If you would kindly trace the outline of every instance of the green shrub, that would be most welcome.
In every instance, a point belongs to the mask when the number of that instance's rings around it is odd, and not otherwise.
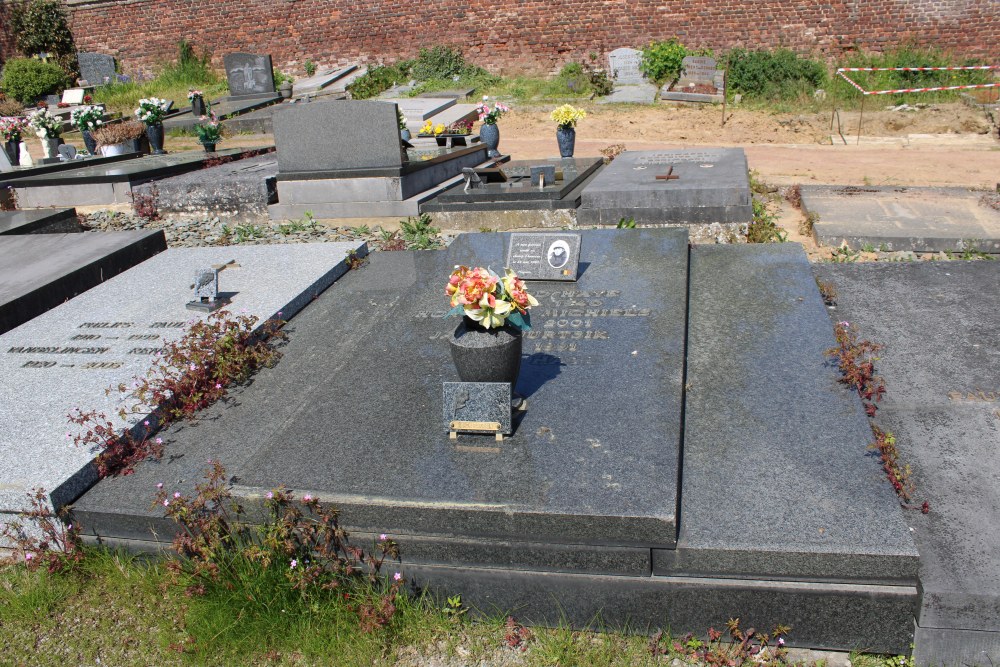
[[[469,66],[466,62],[460,50],[446,46],[438,45],[429,49],[423,48],[414,62],[412,72],[414,78],[421,81],[432,79],[445,79],[463,75]]]
[[[679,76],[682,66],[683,60],[689,53],[688,49],[673,37],[668,41],[652,42],[642,50],[640,65],[640,70],[646,78],[659,84],[674,80]]]
[[[827,77],[827,70],[823,63],[804,57],[799,57],[790,49],[764,50],[747,50],[740,48],[733,48],[727,55],[725,60],[728,88],[733,92],[740,93],[749,98],[778,99],[788,99],[797,97],[825,84]]]
[[[59,64],[69,78],[75,78],[77,73],[76,48],[68,23],[67,11],[60,0],[28,0],[27,2],[11,3],[10,26],[18,50],[29,57],[45,52]]]
[[[17,58],[7,61],[0,86],[6,95],[26,104],[32,104],[40,98],[45,95],[54,93],[66,85],[66,74],[61,67],[55,64],[27,58]]]
[[[401,61],[392,65],[372,67],[363,75],[348,85],[347,89],[353,99],[368,99],[376,96],[392,86],[405,82],[409,79],[413,61]]]
[[[219,76],[211,67],[211,54],[207,51],[203,52],[201,56],[196,55],[193,46],[185,40],[181,40],[178,44],[178,59],[176,63],[171,63],[164,66],[157,76],[159,84],[165,86],[179,86],[204,87],[219,83]]]

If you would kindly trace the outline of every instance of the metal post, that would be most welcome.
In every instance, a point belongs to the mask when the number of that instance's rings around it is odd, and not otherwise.
[[[728,93],[727,76],[728,78],[728,69],[723,70],[724,74],[723,87],[723,95],[722,116],[721,127],[724,127],[726,120],[726,108]]]
[[[863,116],[865,100],[867,96],[863,94],[860,115],[859,120],[859,124],[857,140],[856,145],[860,145],[860,139],[861,131],[863,120]]]

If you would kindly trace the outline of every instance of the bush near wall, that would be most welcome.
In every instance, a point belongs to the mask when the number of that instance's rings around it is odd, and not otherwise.
[[[0,87],[6,96],[11,97],[25,104],[32,104],[45,95],[52,94],[65,87],[67,80],[66,74],[60,66],[55,64],[27,58],[15,58],[6,62],[0,82]]]

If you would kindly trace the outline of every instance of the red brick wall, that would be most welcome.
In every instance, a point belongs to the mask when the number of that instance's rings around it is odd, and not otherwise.
[[[69,0],[77,48],[119,56],[126,72],[145,70],[176,56],[177,42],[185,37],[200,51],[209,49],[218,63],[226,52],[241,51],[271,53],[276,67],[298,75],[306,58],[321,64],[350,61],[390,61],[415,55],[420,48],[441,44],[459,47],[471,61],[499,74],[517,71],[546,72],[593,52],[601,55],[620,46],[640,47],[651,40],[677,37],[688,47],[709,47],[721,52],[735,45],[751,48],[785,46],[833,59],[848,50],[878,50],[903,44],[937,47],[961,55],[997,59],[1000,40],[1000,12],[997,0],[838,0],[795,2],[788,0],[672,0],[377,0],[365,2],[332,0]]]
[[[4,61],[16,55],[13,36],[9,28],[10,24],[10,9],[9,2],[0,0],[0,62]]]

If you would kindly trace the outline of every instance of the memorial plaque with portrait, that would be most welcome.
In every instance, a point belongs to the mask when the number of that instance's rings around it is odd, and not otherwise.
[[[507,252],[506,266],[516,272],[518,276],[526,280],[577,281],[580,247],[580,235],[573,233],[511,233]]]

